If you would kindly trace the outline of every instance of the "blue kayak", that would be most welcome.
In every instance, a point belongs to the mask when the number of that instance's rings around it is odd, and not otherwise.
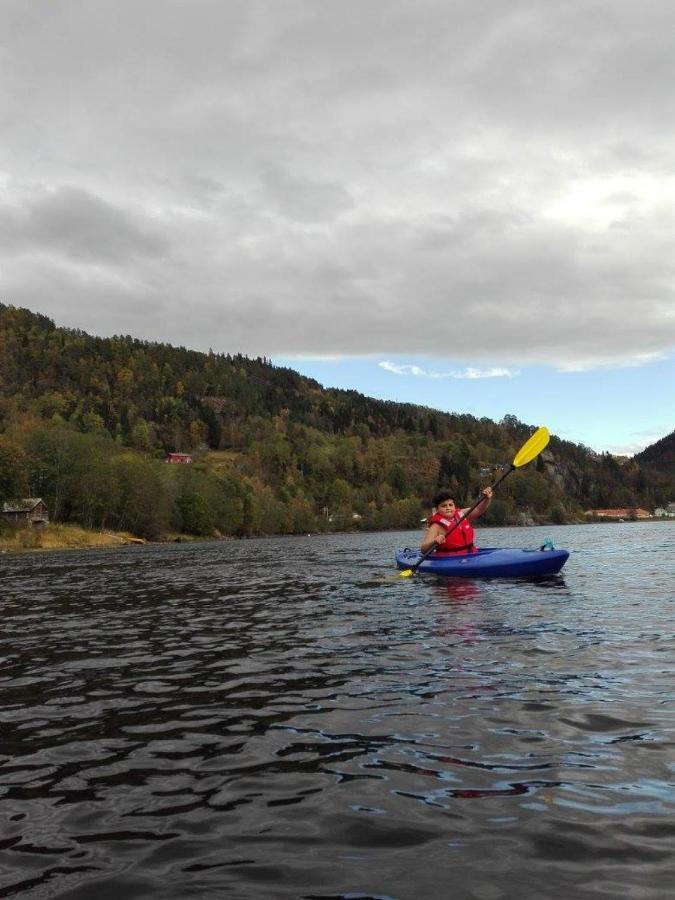
[[[507,548],[486,548],[470,554],[450,555],[433,554],[426,558],[416,570],[422,573],[469,578],[484,577],[515,577],[551,575],[559,572],[569,557],[569,552],[562,549],[537,549],[531,550]],[[407,549],[396,550],[396,561],[398,569],[408,569],[415,565],[421,556],[420,551]]]

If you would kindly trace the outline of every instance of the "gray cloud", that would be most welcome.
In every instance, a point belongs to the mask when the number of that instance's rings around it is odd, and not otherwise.
[[[13,247],[18,250],[31,249],[38,252],[55,253],[83,262],[122,263],[160,254],[167,249],[167,243],[160,230],[148,222],[135,220],[133,214],[79,188],[64,186],[51,191],[38,190],[31,196],[23,198],[20,204],[0,206],[0,239],[5,247]]]
[[[543,361],[565,367],[627,361],[672,350],[675,336],[671,250],[675,202],[673,107],[675,8],[666,0],[646,2],[577,0],[557,6],[527,0],[471,2],[388,0],[318,4],[310,0],[143,0],[57,0],[47,5],[5,0],[0,10],[3,143],[0,152],[0,288],[3,300],[41,310],[60,322],[102,333],[127,332],[207,349],[267,354],[426,354],[496,365]]]

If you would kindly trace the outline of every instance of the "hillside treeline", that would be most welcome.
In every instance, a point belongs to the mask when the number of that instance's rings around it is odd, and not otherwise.
[[[506,465],[534,429],[509,415],[500,422],[367,398],[356,392],[323,389],[317,382],[261,359],[193,351],[121,336],[100,339],[76,330],[58,328],[46,317],[0,303],[0,500],[21,496],[40,496],[47,502],[53,519],[99,528],[119,528],[150,538],[171,532],[235,535],[350,529],[416,528],[437,486],[449,486],[466,503]],[[624,461],[554,438],[536,462],[504,482],[483,522],[496,525],[522,521],[574,521],[590,506],[653,507],[673,499],[673,475]],[[169,451],[192,452],[195,462],[184,467],[163,462]]]
[[[647,469],[660,472],[667,476],[672,476],[675,471],[675,430],[673,432],[648,447],[640,453],[636,455],[635,460],[639,465]]]

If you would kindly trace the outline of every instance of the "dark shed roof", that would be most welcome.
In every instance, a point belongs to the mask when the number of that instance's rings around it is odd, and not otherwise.
[[[41,498],[25,498],[23,499],[15,499],[3,502],[2,507],[2,513],[29,512],[35,509],[39,504],[43,502]]]

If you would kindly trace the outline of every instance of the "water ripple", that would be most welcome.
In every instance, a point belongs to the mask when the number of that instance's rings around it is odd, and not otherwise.
[[[0,897],[140,897],[473,898],[540,896],[664,898],[673,880],[673,655],[672,530],[667,523],[545,529],[573,552],[563,575],[546,581],[456,582],[391,577],[393,547],[414,541],[417,535],[338,536],[17,556],[2,559],[0,658]],[[540,530],[495,531],[482,542],[521,546],[541,544]]]

